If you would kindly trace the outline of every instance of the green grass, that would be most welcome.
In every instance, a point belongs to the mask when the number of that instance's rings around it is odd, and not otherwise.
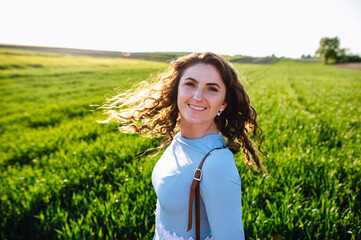
[[[125,89],[168,66],[164,63],[122,58],[98,58],[42,53],[0,50],[0,239],[151,239],[154,233],[154,214],[156,199],[151,183],[151,171],[159,156],[153,159],[149,156],[138,157],[138,153],[159,144],[159,140],[123,134],[116,129],[116,124],[101,125],[95,121],[106,117],[99,111],[94,111],[92,105],[101,105],[106,96],[111,96],[117,92],[114,88]],[[361,235],[360,187],[361,181],[360,156],[361,114],[360,103],[361,76],[359,72],[343,70],[317,63],[299,63],[288,61],[282,61],[272,65],[258,65],[236,64],[237,69],[245,76],[244,83],[259,114],[259,121],[263,131],[263,148],[269,158],[264,162],[273,178],[266,179],[259,173],[249,174],[241,154],[235,155],[242,181],[243,221],[247,239],[359,239]]]

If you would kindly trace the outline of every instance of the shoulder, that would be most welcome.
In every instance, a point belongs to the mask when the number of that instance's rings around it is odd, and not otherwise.
[[[205,161],[203,167],[204,168],[215,168],[219,170],[229,170],[233,168],[234,167],[236,167],[234,157],[231,151],[227,148],[222,148],[224,149],[220,149],[212,151]]]
[[[217,150],[212,151],[211,153],[205,161],[203,165],[203,170],[202,168],[203,173],[205,182],[224,181],[235,181],[240,183],[240,178],[233,154],[227,147],[223,149]]]

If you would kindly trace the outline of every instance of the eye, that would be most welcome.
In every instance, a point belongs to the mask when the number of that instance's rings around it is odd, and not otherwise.
[[[218,89],[214,87],[209,87],[208,90],[212,92],[218,92]]]
[[[191,87],[195,86],[195,84],[193,82],[189,81],[185,83],[186,86],[190,86]]]

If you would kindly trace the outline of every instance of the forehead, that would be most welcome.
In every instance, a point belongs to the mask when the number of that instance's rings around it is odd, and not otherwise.
[[[208,64],[198,63],[186,69],[183,74],[181,80],[184,80],[188,78],[192,78],[200,82],[210,82],[223,83],[223,81],[217,69],[217,68],[212,65]]]

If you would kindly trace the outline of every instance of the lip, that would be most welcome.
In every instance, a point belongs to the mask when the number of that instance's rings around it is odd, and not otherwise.
[[[203,106],[199,106],[192,104],[188,104],[189,108],[194,111],[199,112],[201,112],[207,109],[207,108]]]

